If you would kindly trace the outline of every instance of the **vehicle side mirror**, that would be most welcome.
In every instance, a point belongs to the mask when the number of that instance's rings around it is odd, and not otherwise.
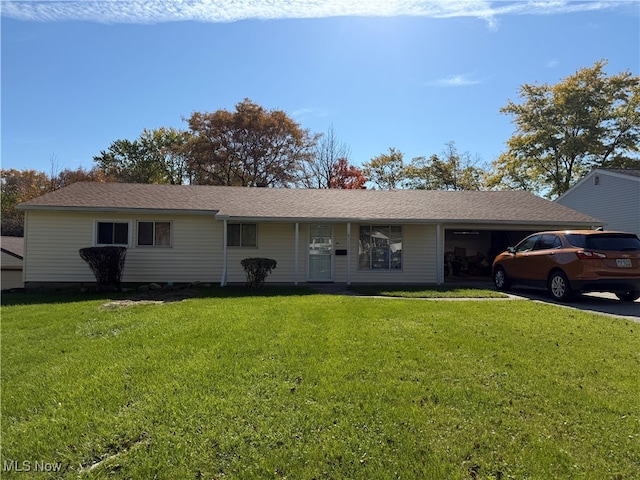
[[[515,247],[509,247],[508,246],[507,251],[510,253],[515,255],[516,252]]]

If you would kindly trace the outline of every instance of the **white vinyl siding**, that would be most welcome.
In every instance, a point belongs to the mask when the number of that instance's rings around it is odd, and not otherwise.
[[[103,218],[96,213],[54,212],[28,211],[26,217],[26,229],[25,260],[26,282],[52,282],[91,283],[96,281],[89,267],[79,256],[79,249],[94,245],[96,221],[138,221],[171,221],[173,248],[131,247],[127,249],[123,278],[123,282],[220,282],[222,268],[222,223],[207,215],[182,215],[178,216],[115,214],[105,214]]]
[[[219,283],[222,279],[224,233],[222,221],[216,221],[212,215],[155,215],[105,214],[103,219],[99,214],[89,213],[28,211],[26,225],[28,231],[25,255],[26,282],[94,283],[95,279],[89,267],[79,256],[79,249],[94,245],[96,221],[130,221],[134,227],[140,221],[171,222],[172,248],[129,247],[127,251],[123,279],[123,283],[164,282],[182,283],[195,281]],[[350,262],[350,282],[355,283],[437,283],[436,225],[402,224],[403,249],[402,256],[403,268],[398,270],[358,270],[358,249],[359,223],[351,223],[351,243],[347,246],[347,223],[334,223],[333,227],[334,249],[334,282],[344,283],[348,281],[347,262]],[[245,283],[245,274],[240,263],[242,259],[250,257],[265,257],[277,260],[277,267],[267,278],[267,283],[293,283],[296,279],[301,284],[307,281],[309,223],[299,223],[298,259],[296,263],[295,222],[277,223],[266,222],[258,224],[258,248],[227,248],[227,283]],[[348,250],[351,254],[335,256],[335,250]],[[293,271],[297,262],[298,272]]]
[[[603,171],[595,171],[588,175],[585,179],[555,201],[560,204],[601,220],[607,230],[617,230],[635,233],[640,236],[640,178]],[[595,178],[596,174],[600,180],[596,186]]]
[[[295,223],[260,223],[258,227],[258,246],[254,248],[236,248],[228,247],[227,252],[227,283],[244,283],[246,279],[245,273],[240,263],[244,258],[261,257],[276,260],[277,266],[266,279],[266,283],[290,283],[294,282],[295,244]],[[306,247],[304,242],[308,234],[301,227],[299,253],[306,253]],[[302,269],[305,264],[299,261],[299,268],[298,281],[305,282],[305,275]]]
[[[1,252],[1,290],[16,288],[23,288],[23,283],[22,279],[23,273],[23,260],[7,253]]]

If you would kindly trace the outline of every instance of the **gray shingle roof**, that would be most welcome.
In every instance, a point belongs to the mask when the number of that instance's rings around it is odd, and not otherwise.
[[[615,173],[623,175],[631,176],[636,177],[640,177],[640,169],[631,169],[609,168],[599,168],[601,169],[597,169],[597,170]]]
[[[1,236],[0,241],[0,249],[5,252],[17,258],[23,259],[24,255],[24,237],[5,236]]]
[[[157,185],[110,183],[76,183],[21,204],[19,208],[27,210],[142,211],[197,213],[214,213],[221,217],[261,220],[311,220],[437,222],[523,223],[554,224],[567,223],[588,226],[601,224],[600,220],[523,191],[463,191],[393,190],[281,189],[234,187]]]

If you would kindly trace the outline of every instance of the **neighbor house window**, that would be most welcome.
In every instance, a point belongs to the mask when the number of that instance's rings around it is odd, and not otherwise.
[[[359,269],[382,270],[391,270],[402,269],[402,226],[361,226],[359,233]]]
[[[118,245],[127,246],[129,243],[129,222],[97,222],[97,226],[96,230],[97,234],[96,243],[98,245]]]
[[[138,229],[137,236],[137,246],[171,246],[171,222],[163,221],[139,221],[137,224]]]
[[[227,224],[227,246],[242,247],[257,247],[257,224]]]

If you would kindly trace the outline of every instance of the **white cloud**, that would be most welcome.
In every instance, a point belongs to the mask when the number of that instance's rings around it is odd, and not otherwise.
[[[194,21],[218,23],[252,19],[315,18],[343,16],[370,16],[379,17],[402,16],[422,16],[435,18],[472,17],[484,20],[492,27],[496,27],[499,16],[514,15],[546,15],[599,10],[616,8],[621,5],[629,5],[629,1],[552,0],[530,1],[448,0],[224,0],[61,0],[6,0],[2,2],[2,16],[21,20],[51,22],[56,21],[79,20],[106,23],[158,23],[176,21]]]
[[[469,75],[463,74],[459,74],[457,75],[453,75],[428,83],[432,86],[443,87],[457,87],[473,85],[481,83],[481,81],[476,79],[471,78]]]
[[[292,112],[291,116],[294,118],[305,117],[324,117],[328,116],[328,112],[324,109],[318,108],[301,108]]]

